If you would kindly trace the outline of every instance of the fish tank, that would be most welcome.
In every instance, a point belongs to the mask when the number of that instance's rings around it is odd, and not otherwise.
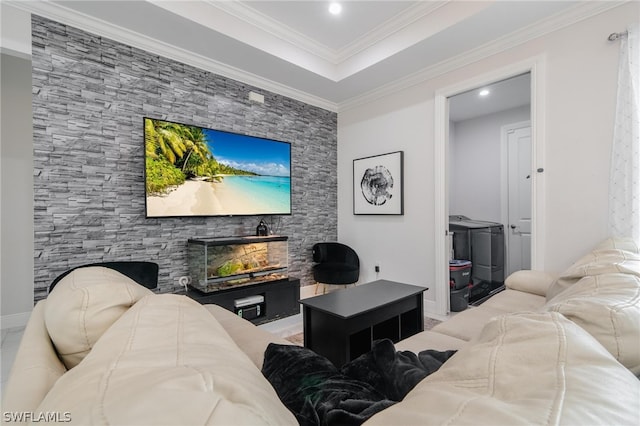
[[[193,239],[188,239],[187,246],[188,266],[192,287],[205,293],[210,293],[232,288],[279,280],[288,279],[288,236],[247,236],[245,237],[232,237]]]

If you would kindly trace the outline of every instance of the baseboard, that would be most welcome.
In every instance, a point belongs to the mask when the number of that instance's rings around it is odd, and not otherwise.
[[[304,299],[318,295],[317,292],[317,285],[306,285],[308,286],[304,286],[300,287],[300,299]]]
[[[334,285],[317,283],[315,284],[300,287],[300,298],[305,299],[311,297],[317,296],[332,292],[337,291],[355,286],[353,284],[345,285]]]
[[[24,312],[22,313],[6,315],[2,315],[0,318],[0,328],[4,330],[4,329],[15,328],[21,328],[25,327],[29,319],[31,312]]]
[[[295,315],[278,320],[262,324],[257,326],[271,333],[281,337],[285,337],[302,332],[303,324],[302,313]]]
[[[445,321],[450,318],[448,315],[443,315],[437,314],[437,305],[435,301],[425,299],[423,302],[424,304],[424,316],[442,321]]]

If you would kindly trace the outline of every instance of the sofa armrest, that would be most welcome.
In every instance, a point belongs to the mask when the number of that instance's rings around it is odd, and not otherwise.
[[[547,291],[552,282],[557,278],[557,275],[549,272],[529,270],[521,270],[513,273],[505,280],[505,286],[510,289],[516,290],[542,296],[546,296]]]
[[[67,371],[63,364],[58,357],[47,331],[44,320],[45,299],[36,304],[24,331],[22,339],[12,367],[8,382],[3,392],[3,412],[35,412],[41,402],[58,379]]]

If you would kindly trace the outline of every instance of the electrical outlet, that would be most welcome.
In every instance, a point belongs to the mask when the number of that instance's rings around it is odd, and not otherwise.
[[[380,267],[379,265],[375,265],[374,269],[376,273],[379,273],[380,271]]]

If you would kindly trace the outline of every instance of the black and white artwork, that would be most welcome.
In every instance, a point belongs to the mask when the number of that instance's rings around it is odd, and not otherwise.
[[[391,153],[362,158],[353,160],[353,186],[354,214],[360,214],[403,215],[403,150]]]

